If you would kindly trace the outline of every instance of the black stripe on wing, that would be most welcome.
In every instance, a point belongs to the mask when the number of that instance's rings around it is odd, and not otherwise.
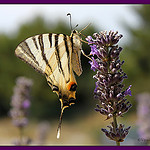
[[[72,53],[73,51],[73,46],[74,48],[73,41],[73,37],[71,37],[71,41]]]
[[[35,38],[36,37],[32,37],[32,39],[34,43],[37,50],[38,50],[38,47],[37,42]]]
[[[70,59],[69,50],[67,42],[67,36],[64,34],[63,33],[64,37],[65,47],[67,53],[68,63],[68,68],[70,74]]]
[[[45,71],[45,75],[48,83],[51,85],[54,83],[53,81],[47,73]],[[50,81],[49,82],[49,80],[50,80]]]
[[[49,37],[50,47],[52,47],[52,33],[49,33]]]
[[[40,34],[38,38],[40,47],[43,60],[47,63],[46,64],[49,68],[52,73],[52,69],[49,63],[48,62],[48,61],[44,52],[44,48],[43,39],[43,35],[41,33],[41,36]]]
[[[62,64],[61,63],[59,51],[60,51],[59,47],[58,42],[59,35],[57,33],[55,36],[55,51],[56,49],[55,54],[56,58],[59,70],[59,72],[63,74],[64,78],[65,77],[64,72],[62,68]]]
[[[25,41],[19,45],[21,47],[25,54],[26,54],[30,57],[31,57],[34,62],[35,63],[39,66],[38,60],[37,62],[35,55],[34,57],[34,55],[31,51],[30,47],[29,47],[27,42]]]
[[[15,55],[22,60],[28,64],[38,72],[42,74],[44,74],[44,72],[40,66],[37,60],[36,59],[35,55],[32,53],[30,47],[29,47],[27,42],[25,41],[23,41],[23,42],[19,44],[15,51]]]

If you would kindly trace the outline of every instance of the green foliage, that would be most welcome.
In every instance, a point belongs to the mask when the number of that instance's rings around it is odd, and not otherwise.
[[[56,94],[52,93],[51,89],[48,85],[46,81],[45,77],[38,73],[32,68],[28,65],[23,62],[14,55],[15,49],[20,42],[31,36],[44,33],[62,33],[67,34],[71,32],[70,30],[69,23],[67,24],[60,19],[55,25],[50,22],[45,22],[42,17],[36,17],[32,22],[28,22],[22,25],[21,26],[16,34],[14,34],[11,38],[3,34],[0,34],[0,92],[0,116],[7,115],[10,108],[10,100],[13,93],[13,88],[15,84],[15,81],[18,76],[25,76],[32,79],[34,83],[33,85],[32,94],[31,116],[31,117],[43,119],[49,119],[54,118],[59,116],[60,110],[60,103]],[[70,116],[74,114],[74,116],[84,114],[85,109],[89,108],[93,109],[94,106],[93,99],[94,80],[92,78],[92,70],[90,73],[90,65],[86,62],[88,62],[87,58],[82,56],[83,73],[81,77],[77,78],[78,85],[77,94],[77,103],[70,112],[70,109],[66,110]],[[92,34],[96,31],[93,26],[89,26],[82,34],[88,35]],[[83,48],[85,51],[85,53],[89,53],[89,47],[87,44],[83,44]],[[88,81],[89,86],[86,85],[87,81]],[[93,105],[93,107],[90,106]]]
[[[139,16],[141,21],[141,26],[138,28],[132,28],[128,26],[127,28],[129,32],[131,35],[131,39],[130,44],[126,45],[126,47],[124,47],[123,56],[122,54],[124,61],[125,59],[125,69],[129,78],[127,82],[129,82],[133,85],[132,88],[133,98],[132,96],[132,100],[136,94],[142,92],[149,92],[150,90],[150,66],[150,16],[149,18],[150,10],[150,5],[144,5],[141,7],[133,7],[136,12]],[[133,100],[133,104],[135,103]]]

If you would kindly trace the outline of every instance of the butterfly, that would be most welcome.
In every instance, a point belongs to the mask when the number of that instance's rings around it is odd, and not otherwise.
[[[80,58],[82,46],[81,39],[78,32],[79,31],[73,30],[70,36],[63,34],[56,34],[52,33],[42,34],[27,38],[27,39],[20,43],[17,47],[15,51],[15,55],[30,65],[37,71],[45,75],[46,78],[49,86],[51,87],[52,91],[56,93],[58,96],[61,103],[61,110],[60,121],[58,130],[59,130],[61,123],[62,118],[63,110],[68,107],[75,103],[76,99],[75,95],[77,86],[77,84],[73,70],[79,77],[82,73],[82,70]]]
[[[61,103],[61,113],[58,127],[57,132],[57,138],[61,137],[60,136],[60,132],[62,119],[62,117],[64,109],[70,106],[76,102],[76,97],[75,95],[77,87],[77,83],[75,78],[74,71],[79,77],[82,73],[82,69],[80,57],[82,51],[83,55],[87,57],[84,53],[82,49],[82,45],[81,32],[82,31],[87,28],[87,26],[79,32],[78,31],[73,29],[71,34],[70,36],[63,34],[59,34],[51,33],[36,35],[28,38],[21,42],[17,47],[15,51],[15,55],[22,60],[28,64],[32,67],[37,71],[44,75],[45,75],[47,81],[53,92],[55,92],[58,96]],[[72,30],[71,21],[71,15],[69,12],[68,14],[66,14],[70,16],[70,24]]]

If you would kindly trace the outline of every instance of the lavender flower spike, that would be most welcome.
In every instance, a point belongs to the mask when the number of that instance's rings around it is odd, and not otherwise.
[[[91,48],[91,53],[89,53],[95,57],[92,57],[92,61],[89,62],[93,71],[97,71],[96,75],[92,76],[97,80],[96,83],[96,87],[94,91],[94,97],[99,100],[100,106],[98,104],[96,109],[95,110],[101,114],[107,116],[106,120],[107,119],[113,118],[113,122],[111,130],[115,130],[111,133],[106,130],[107,129],[102,129],[103,132],[105,132],[106,136],[115,141],[116,141],[117,145],[124,140],[124,139],[128,133],[129,128],[123,129],[125,125],[120,125],[119,129],[118,129],[116,117],[121,116],[125,113],[130,109],[132,105],[129,103],[125,97],[128,95],[131,96],[131,85],[125,90],[123,90],[124,87],[123,80],[127,78],[127,76],[123,71],[121,68],[124,63],[124,61],[121,62],[119,58],[120,53],[123,49],[116,44],[120,41],[119,40],[123,37],[122,35],[118,35],[118,32],[114,32],[110,31],[109,33],[105,32],[95,33],[93,34],[94,38],[90,36],[89,36],[85,39],[88,41]],[[124,131],[124,133],[121,133],[121,131]],[[120,128],[121,130],[120,132],[119,130]]]
[[[149,144],[150,134],[150,116],[149,118],[150,112],[150,93],[141,93],[136,96],[137,106],[137,123],[138,129],[139,139],[141,139],[141,143],[142,142],[146,144]]]
[[[18,127],[23,127],[27,125],[28,124],[28,120],[27,116],[28,114],[28,110],[30,106],[30,90],[32,85],[32,81],[31,80],[24,77],[20,77],[18,78],[17,78],[16,82],[16,86],[14,88],[14,95],[12,96],[11,103],[12,109],[11,107],[10,114],[11,118],[12,116],[13,124]]]
[[[33,81],[24,77],[18,77],[16,81],[16,86],[14,88],[14,93],[11,100],[11,108],[9,113],[12,120],[14,126],[18,127],[18,128],[20,132],[20,139],[15,140],[13,143],[13,144],[18,145],[26,145],[31,143],[31,139],[29,138],[24,138],[23,135],[23,130],[28,123],[28,114],[30,106],[30,91],[33,83],[31,82]]]

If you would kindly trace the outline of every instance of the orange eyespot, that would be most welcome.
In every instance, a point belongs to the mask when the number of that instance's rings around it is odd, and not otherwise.
[[[69,82],[67,86],[68,90],[71,91],[76,91],[77,85],[75,82]]]

